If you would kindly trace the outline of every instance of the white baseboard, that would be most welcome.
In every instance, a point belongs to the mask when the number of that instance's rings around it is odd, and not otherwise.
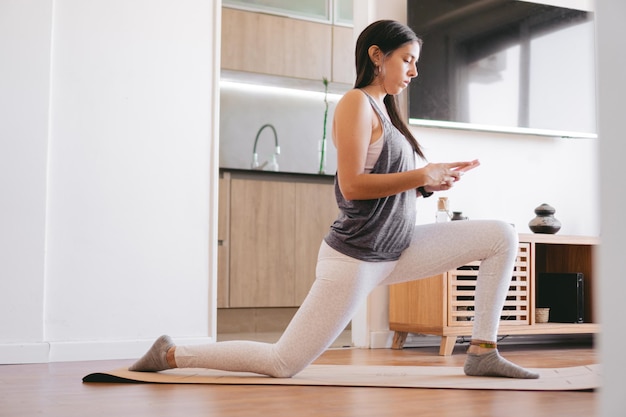
[[[390,331],[376,331],[374,332],[370,332],[369,348],[375,349],[380,348],[387,348],[391,347],[394,332]]]
[[[154,341],[153,339],[148,340],[101,341],[81,342],[50,342],[50,362],[77,361],[102,360],[131,359],[135,359],[141,357],[150,347]],[[204,337],[202,338],[175,338],[176,344],[195,344],[210,343],[216,341],[210,337]]]
[[[106,341],[47,342],[24,344],[0,344],[0,364],[15,364],[80,361],[105,360],[136,359],[143,355],[153,343],[155,339],[138,339],[136,340]],[[200,337],[198,338],[175,338],[176,344],[198,344],[211,343],[215,341],[212,337]]]
[[[48,343],[42,342],[38,343],[3,344],[0,344],[0,364],[14,364],[37,363],[44,363],[48,362],[50,347]]]

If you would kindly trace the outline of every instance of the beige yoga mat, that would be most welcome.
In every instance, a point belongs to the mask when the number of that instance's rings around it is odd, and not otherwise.
[[[318,365],[311,365],[292,378],[273,378],[251,373],[229,372],[204,369],[175,369],[156,373],[134,372],[123,369],[100,373],[92,373],[83,378],[83,382],[187,384],[281,385],[334,386],[463,389],[517,390],[544,391],[587,390],[597,389],[600,384],[600,376],[599,365],[592,365],[563,368],[536,368],[532,370],[540,373],[540,378],[532,380],[482,377],[467,377],[461,367],[420,366]]]

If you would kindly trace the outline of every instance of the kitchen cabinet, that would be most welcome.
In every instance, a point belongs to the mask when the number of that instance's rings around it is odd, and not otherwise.
[[[320,90],[323,89],[321,81],[324,77],[333,83],[353,84],[353,68],[354,43],[352,37],[352,28],[286,17],[246,11],[223,7],[222,14],[221,68],[224,70],[319,81]]]
[[[519,250],[505,304],[500,320],[499,335],[597,333],[600,327],[594,322],[592,301],[594,273],[593,264],[594,251],[600,240],[594,237],[530,234],[519,234]],[[473,321],[473,300],[478,261],[434,277],[390,286],[389,320],[391,329],[394,333],[393,348],[402,349],[408,333],[416,333],[442,336],[439,355],[451,355],[458,336],[471,336]],[[540,323],[535,315],[537,284],[543,273],[582,273],[584,277],[584,289],[583,293],[584,315],[583,323],[558,323],[554,322]]]
[[[295,245],[294,249],[295,265],[295,305],[301,305],[315,279],[315,270],[317,262],[317,256],[320,245],[330,226],[337,217],[338,211],[334,193],[334,186],[331,178],[324,183],[312,183],[300,182],[296,184],[295,217]]]
[[[333,41],[332,52],[332,75],[330,79],[334,82],[353,85],[355,80],[355,61],[354,57],[355,41],[353,38],[353,29],[350,27],[335,26],[332,27],[333,32],[332,43]]]
[[[222,171],[220,182],[220,241],[218,259],[218,307],[242,308],[253,307],[294,307],[300,305],[315,278],[315,267],[319,246],[330,225],[338,214],[333,189],[333,178],[327,176],[241,171]]]

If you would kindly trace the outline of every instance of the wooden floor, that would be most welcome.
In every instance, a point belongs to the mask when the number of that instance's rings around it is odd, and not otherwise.
[[[178,417],[209,416],[257,416],[288,417],[323,416],[331,417],[404,416],[475,417],[483,416],[532,417],[588,417],[597,415],[598,393],[589,391],[577,392],[540,392],[434,389],[279,386],[154,385],[150,384],[82,384],[82,377],[93,372],[111,370],[129,364],[133,361],[99,361],[20,365],[0,365],[0,417],[27,417],[34,416],[77,417],[113,416],[138,417],[174,416]],[[442,366],[462,366],[465,356],[465,347],[457,346],[452,356],[446,357],[437,356],[437,347],[407,348],[401,351],[388,349],[330,349],[315,362],[321,364],[349,364]],[[502,346],[500,350],[504,357],[526,367],[564,367],[598,363],[597,352],[590,341],[579,343],[536,345]]]

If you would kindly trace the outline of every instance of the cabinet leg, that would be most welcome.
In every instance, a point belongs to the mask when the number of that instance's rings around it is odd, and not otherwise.
[[[442,336],[439,353],[439,355],[444,356],[448,356],[452,355],[453,350],[455,346],[457,337],[455,336]]]
[[[409,332],[405,332],[395,331],[392,343],[392,349],[395,349],[399,350],[403,349],[404,344],[405,344],[408,333]]]

